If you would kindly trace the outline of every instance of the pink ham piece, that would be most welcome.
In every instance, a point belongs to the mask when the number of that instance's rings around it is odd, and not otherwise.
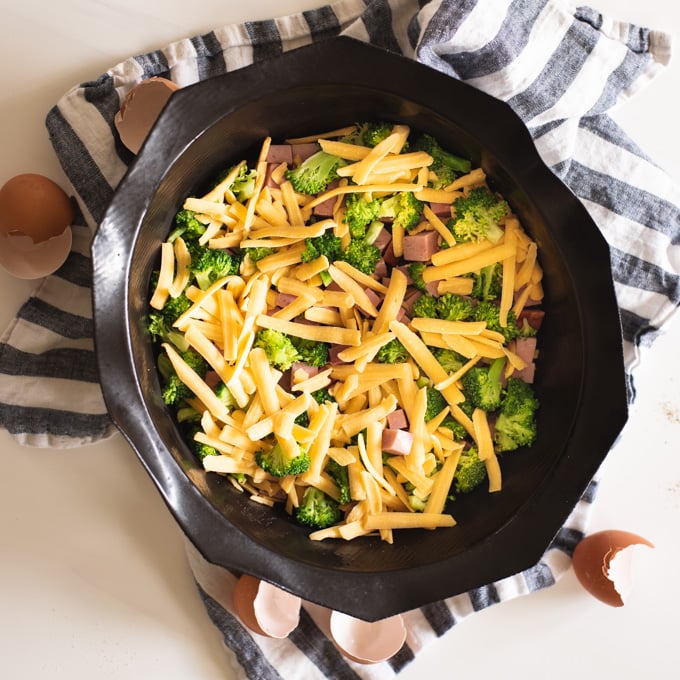
[[[424,231],[417,234],[404,236],[403,241],[403,258],[408,261],[429,262],[432,256],[438,249],[438,242],[439,236],[436,231]]]
[[[392,240],[392,237],[388,229],[383,228],[378,235],[373,245],[377,246],[383,253],[390,244]]]
[[[291,145],[285,144],[271,144],[266,157],[267,162],[276,166],[284,162],[291,166],[293,162],[293,153]]]
[[[329,363],[332,365],[340,365],[348,362],[341,361],[343,360],[338,357],[339,353],[348,348],[347,346],[338,344],[331,344],[329,351]]]
[[[445,219],[449,219],[451,216],[451,205],[447,203],[434,203],[430,203],[430,208],[434,214],[441,218]]]
[[[310,378],[318,374],[319,368],[301,361],[297,361],[292,364],[290,372],[296,383]]]
[[[383,298],[377,293],[373,290],[369,288],[364,288],[364,292],[373,305],[377,308],[382,304]]]
[[[409,431],[402,429],[394,429],[388,428],[383,430],[382,439],[382,450],[393,455],[402,455],[404,456],[409,454],[414,440],[414,435]]]
[[[302,143],[300,144],[295,144],[291,145],[292,153],[292,163],[301,162],[305,160],[315,153],[319,151],[321,147],[316,143]]]
[[[332,197],[313,207],[313,213],[318,216],[325,217],[332,217],[334,213],[334,210],[337,197]],[[326,190],[331,190],[339,185],[339,180],[335,179],[326,188]]]
[[[536,337],[517,338],[514,344],[514,351],[526,364],[525,368],[513,372],[512,376],[523,380],[528,383],[533,383],[535,374],[535,363],[534,361],[536,349]]]
[[[517,320],[519,326],[521,327],[525,318],[528,323],[533,329],[538,330],[540,329],[544,316],[544,311],[539,309],[535,309],[523,309],[520,313]]]
[[[405,411],[402,409],[396,409],[396,410],[387,415],[388,428],[397,430],[400,429],[404,429],[408,427],[408,422]]]
[[[380,280],[386,278],[388,275],[388,270],[387,265],[383,259],[379,259],[376,265],[374,273],[375,278]]]

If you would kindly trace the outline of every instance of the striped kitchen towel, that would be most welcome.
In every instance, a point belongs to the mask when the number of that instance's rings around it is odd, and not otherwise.
[[[341,33],[405,55],[507,101],[527,124],[543,159],[583,202],[611,247],[611,263],[622,320],[630,401],[635,397],[633,374],[643,346],[649,346],[677,309],[680,299],[678,240],[680,236],[680,192],[672,180],[619,128],[607,112],[635,93],[665,65],[671,56],[668,35],[621,22],[563,0],[341,0],[331,5],[273,20],[225,26],[124,61],[95,79],[72,88],[47,115],[47,126],[56,152],[71,183],[80,212],[71,255],[60,271],[42,281],[0,340],[0,425],[28,446],[69,447],[110,437],[114,432],[98,387],[92,335],[89,243],[115,189],[132,158],[116,137],[113,121],[125,93],[142,79],[154,76],[170,78],[181,86],[241,67],[313,41],[326,40]],[[388,662],[367,668],[341,659],[324,634],[313,606],[305,607],[299,628],[285,641],[251,636],[236,620],[229,600],[234,577],[188,552],[208,613],[250,678],[393,678],[426,644],[478,609],[552,585],[569,568],[571,551],[584,533],[597,482],[593,482],[538,565],[504,581],[407,613],[408,637],[404,648]]]

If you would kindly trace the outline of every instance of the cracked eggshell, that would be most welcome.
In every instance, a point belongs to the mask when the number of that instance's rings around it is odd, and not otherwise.
[[[633,587],[633,565],[636,549],[640,546],[655,547],[650,541],[636,534],[621,530],[602,530],[589,535],[582,539],[575,548],[572,561],[574,572],[581,585],[593,596],[606,604],[616,607],[623,606]]]
[[[285,638],[298,626],[301,606],[301,598],[257,578],[243,573],[238,580],[234,589],[233,600],[236,613],[243,623],[254,632],[271,638]]]
[[[334,610],[330,617],[330,631],[335,644],[346,657],[356,662],[364,664],[375,664],[389,659],[401,649],[406,639],[406,629],[402,615],[397,615],[372,622],[362,620]]]
[[[68,196],[59,185],[43,175],[32,173],[24,173],[16,176],[7,181],[0,190],[0,264],[11,274],[19,278],[28,279],[41,278],[56,271],[65,261],[70,251],[72,240],[71,224],[74,216],[73,206]]]
[[[138,153],[143,143],[173,92],[179,89],[178,85],[167,79],[160,77],[153,77],[142,81],[130,90],[124,98],[120,109],[114,119],[114,123],[123,144],[134,153]]]

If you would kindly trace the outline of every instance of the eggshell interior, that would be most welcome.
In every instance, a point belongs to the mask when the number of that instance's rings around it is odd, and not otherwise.
[[[368,622],[334,610],[330,617],[330,631],[336,645],[344,655],[354,661],[364,664],[372,664],[381,662],[390,658],[400,650],[406,638],[406,630],[403,619],[400,615],[393,616],[373,622]]]
[[[574,552],[572,563],[575,575],[585,590],[599,600],[613,607],[621,607],[632,590],[633,582],[632,560],[634,556],[633,546],[643,546],[654,547],[650,541],[634,533],[620,530],[603,530],[589,535],[580,541]]]
[[[266,582],[261,581],[253,605],[255,616],[259,626],[266,635],[275,638],[285,638],[296,628],[299,622],[301,603],[302,599]]]
[[[68,227],[58,235],[37,243],[29,236],[20,232],[13,232],[9,234],[0,232],[0,263],[7,272],[20,279],[36,279],[45,277],[59,269],[66,260],[70,252],[72,243],[72,229]]]
[[[261,635],[265,635],[257,620],[254,610],[254,603],[258,590],[260,584],[260,580],[244,573],[238,580],[234,588],[233,597],[234,611],[244,625],[254,632]]]
[[[113,120],[122,143],[131,151],[136,154],[140,149],[162,110],[172,94],[180,87],[166,78],[154,77],[141,82],[129,91],[125,97],[120,109]]]

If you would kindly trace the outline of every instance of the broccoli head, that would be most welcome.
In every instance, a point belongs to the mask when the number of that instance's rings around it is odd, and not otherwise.
[[[297,454],[291,457],[286,451],[282,445],[277,441],[271,449],[267,450],[261,449],[256,452],[256,462],[263,470],[273,476],[278,477],[301,474],[307,471],[310,465],[311,461],[306,451],[298,446],[298,450]]]
[[[329,348],[328,343],[295,337],[290,336],[290,339],[297,352],[298,356],[297,360],[313,366],[319,367],[324,366],[329,362]]]
[[[345,207],[344,220],[347,224],[352,238],[364,238],[366,234],[366,227],[378,218],[381,204],[379,199],[367,200],[365,194],[361,193],[349,193],[345,199]]]
[[[326,387],[321,389],[311,392],[311,395],[317,403],[322,404],[328,402],[334,402],[335,400]]]
[[[488,329],[502,334],[507,342],[518,337],[520,333],[520,329],[517,325],[515,312],[511,310],[507,313],[507,326],[501,326],[500,319],[500,309],[499,305],[492,301],[481,301],[474,307],[473,320],[485,322]]]
[[[373,147],[385,139],[392,133],[393,125],[387,122],[377,121],[379,122],[366,122],[356,124],[354,131],[342,138],[343,142],[357,145]]]
[[[488,412],[498,409],[501,403],[502,389],[501,378],[506,361],[505,356],[492,361],[489,366],[475,366],[466,372],[462,379],[463,392],[473,406]]]
[[[379,348],[375,356],[376,362],[388,364],[403,363],[407,361],[410,355],[398,338],[394,338]]]
[[[499,452],[514,450],[522,446],[529,446],[533,444],[537,435],[536,412],[539,402],[531,385],[518,378],[509,377],[507,383],[499,413],[496,419],[494,431],[494,442]]]
[[[461,242],[476,241],[487,239],[495,243],[501,239],[504,233],[503,229],[500,225],[500,220],[508,214],[509,210],[506,202],[498,198],[487,187],[477,187],[469,191],[467,195],[457,198],[453,204],[455,215],[447,224],[457,241]]]
[[[425,421],[428,422],[441,413],[447,406],[446,400],[439,390],[429,385],[426,389],[427,402],[425,414]]]
[[[282,370],[286,370],[290,368],[294,362],[298,360],[298,353],[289,336],[279,331],[272,329],[259,329],[255,336],[253,346],[262,348],[265,352],[269,363],[276,368]]]
[[[473,274],[473,287],[471,292],[471,296],[479,300],[488,301],[500,298],[502,286],[502,266],[499,262],[482,268],[478,273]]]
[[[227,407],[232,408],[237,407],[238,405],[233,395],[227,386],[224,382],[220,381],[214,389],[216,395]]]
[[[365,274],[371,275],[375,272],[376,266],[382,255],[380,250],[374,245],[368,243],[364,240],[360,239],[352,239],[344,250],[342,250],[338,258],[346,262]]]
[[[426,293],[419,297],[413,304],[413,315],[417,317],[436,318],[438,317],[437,310],[437,298]]]
[[[342,242],[340,238],[335,236],[329,229],[320,236],[305,239],[305,249],[302,254],[301,258],[303,262],[309,262],[314,260],[321,256],[326,256],[330,263],[338,259],[342,251]]]
[[[339,157],[321,150],[308,157],[296,167],[286,171],[286,177],[298,193],[313,195],[322,192],[332,181],[338,177],[337,169],[346,162]]]
[[[180,379],[174,372],[165,381],[162,391],[162,398],[164,403],[169,406],[176,406],[183,400],[192,397],[193,393]]]
[[[459,370],[464,365],[465,360],[460,354],[453,350],[441,348],[434,348],[433,354],[444,370],[450,374]]]
[[[392,219],[393,225],[401,226],[407,231],[414,229],[420,222],[424,207],[424,203],[416,198],[413,192],[408,192],[404,191],[395,194],[383,200],[380,205],[379,217]]]
[[[427,285],[423,279],[423,272],[427,265],[425,262],[410,262],[407,268],[409,276],[415,288],[423,292],[427,292]]]
[[[467,297],[452,293],[445,293],[437,299],[436,308],[437,317],[444,320],[453,321],[464,321],[469,319],[472,315],[474,310],[472,302]]]
[[[168,241],[174,241],[177,237],[182,236],[185,241],[193,241],[199,238],[206,230],[206,226],[199,221],[196,217],[196,213],[190,210],[182,209],[175,216],[173,228],[168,237]]]
[[[476,447],[471,446],[463,451],[454,475],[453,489],[455,493],[468,493],[481,484],[487,477],[487,473],[485,463],[479,459],[478,451]]]
[[[326,470],[339,487],[340,493],[339,504],[345,504],[351,502],[351,495],[350,490],[348,469],[347,466],[341,465],[332,458],[328,458],[328,461],[326,465]]]
[[[255,169],[249,170],[246,164],[243,164],[231,185],[230,189],[238,201],[244,203],[253,196],[254,192],[257,173]]]
[[[438,142],[432,135],[427,134],[423,134],[418,137],[413,146],[414,150],[419,150],[424,151],[433,157],[433,162],[429,167],[430,172],[434,175],[434,179],[429,180],[429,185],[436,189],[444,188],[452,183],[458,176],[469,173],[471,169],[471,162],[467,159],[455,155],[443,149]]]
[[[274,254],[277,251],[271,247],[262,246],[258,247],[251,247],[246,249],[248,256],[253,263],[255,263],[267,256]]]
[[[331,498],[318,488],[310,486],[306,489],[299,506],[295,512],[295,518],[300,524],[319,529],[328,527],[339,521],[342,517],[342,513],[337,502]]]
[[[185,352],[189,346],[184,337],[183,333],[173,328],[174,321],[191,306],[191,302],[183,293],[175,298],[169,297],[162,310],[155,310],[149,314],[147,326],[148,331],[151,336],[153,341],[166,341],[176,346],[181,352]]]
[[[455,441],[461,441],[467,438],[468,433],[464,426],[459,422],[451,416],[448,416],[442,421],[441,426],[445,427],[451,430],[453,436]]]
[[[192,255],[190,269],[195,278],[197,285],[203,290],[207,289],[212,283],[226,276],[238,274],[240,265],[240,258],[223,249],[213,249],[207,248],[196,249]]]

